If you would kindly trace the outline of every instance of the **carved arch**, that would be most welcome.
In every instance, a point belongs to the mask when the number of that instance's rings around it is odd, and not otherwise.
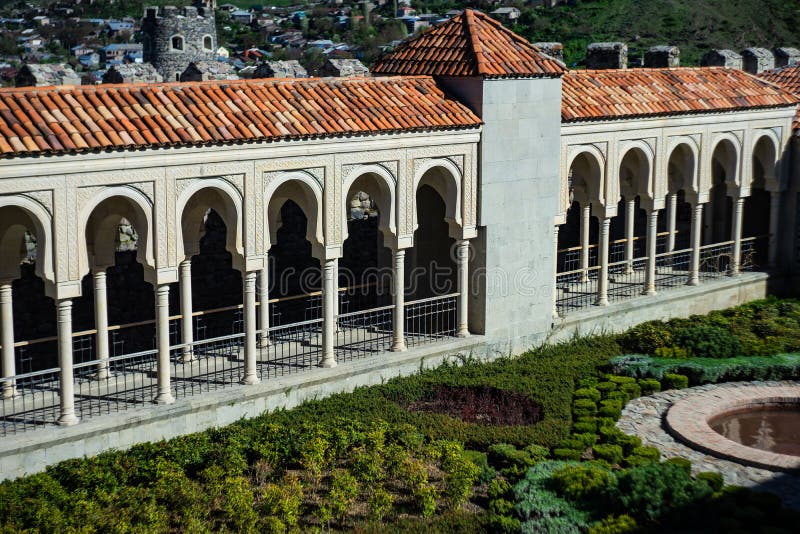
[[[31,230],[36,234],[37,248],[36,274],[45,281],[49,295],[55,285],[54,244],[52,222],[52,217],[48,210],[38,202],[23,195],[0,196],[0,209],[9,208],[20,210],[24,216],[28,217],[29,221],[9,221],[3,220],[0,224],[0,270],[3,276],[18,275],[20,257],[13,252],[19,253],[21,245],[20,239],[24,239],[24,231]],[[26,228],[21,235],[19,227],[22,223]]]
[[[128,186],[114,186],[103,189],[81,208],[79,217],[78,252],[80,277],[87,275],[92,267],[106,267],[114,263],[114,244],[119,222],[123,217],[132,223],[138,235],[137,259],[145,269],[146,276],[155,270],[153,219],[153,205],[150,199],[138,189]],[[93,234],[88,235],[90,229],[94,230]],[[90,248],[93,254],[90,258]]]
[[[212,178],[208,179],[198,179],[189,184],[181,193],[176,203],[176,215],[178,223],[177,258],[179,262],[199,252],[199,240],[204,231],[204,216],[208,209],[214,209],[226,225],[226,249],[231,253],[234,268],[241,271],[244,269],[244,251],[242,235],[243,215],[243,201],[241,193],[234,185],[222,178]]]
[[[344,180],[342,189],[343,193],[341,201],[340,212],[343,218],[342,231],[342,242],[348,238],[347,226],[348,208],[350,197],[350,192],[354,185],[358,185],[359,189],[367,193],[378,205],[380,214],[379,227],[384,236],[384,243],[390,247],[397,234],[396,214],[397,210],[397,196],[396,187],[397,181],[390,171],[381,165],[372,164],[368,165],[361,165],[352,170]]]
[[[414,178],[414,194],[411,200],[412,206],[413,227],[415,231],[418,227],[416,197],[416,193],[422,185],[429,185],[437,192],[445,204],[445,220],[448,224],[450,237],[457,239],[462,238],[463,230],[463,208],[472,209],[468,206],[462,208],[462,201],[461,186],[463,182],[461,172],[453,162],[445,158],[428,160],[418,169]],[[436,172],[429,175],[430,170]]]
[[[670,193],[676,193],[679,189],[683,189],[688,193],[698,194],[700,189],[699,178],[699,173],[700,151],[695,140],[687,136],[679,136],[671,139],[668,147],[667,156],[667,175],[668,179],[667,190]],[[682,166],[683,178],[681,185],[677,186],[671,182],[670,164],[673,162],[673,156],[680,157]],[[686,177],[687,173],[689,178],[687,183]]]
[[[605,173],[606,159],[603,153],[593,145],[576,145],[569,148],[572,149],[567,161],[567,180],[572,180],[574,200],[585,204],[597,202],[601,207],[606,205],[605,191],[606,187],[606,177]],[[587,176],[574,177],[573,169],[577,162],[586,168],[581,169]],[[570,195],[570,188],[566,187],[566,193]],[[577,183],[576,178],[580,178],[583,183]],[[565,204],[569,207],[570,201]]]
[[[728,132],[724,132],[716,135],[713,139],[711,153],[710,151],[711,186],[715,185],[713,172],[715,159],[719,162],[725,173],[725,182],[731,187],[726,187],[728,196],[738,196],[741,185],[741,155],[742,149],[740,140],[734,135]],[[724,153],[718,154],[721,149]]]
[[[751,152],[753,160],[757,160],[764,170],[765,178],[765,189],[769,191],[779,191],[781,183],[780,168],[780,150],[781,144],[780,140],[773,130],[760,130],[756,134],[751,147]],[[756,178],[755,173],[755,165],[751,165],[748,180],[749,187],[753,186]],[[767,150],[759,150],[763,146],[768,146]]]
[[[282,207],[287,200],[291,200],[297,204],[305,214],[307,221],[306,239],[312,244],[312,254],[318,258],[323,257],[323,251],[325,244],[325,238],[323,228],[323,189],[318,180],[306,171],[291,171],[281,173],[266,184],[264,195],[266,209],[265,214],[265,250],[268,251],[277,239],[277,232],[281,225],[280,213]]]
[[[619,152],[620,156],[617,171],[617,175],[619,182],[619,191],[625,197],[639,195],[652,201],[655,197],[655,178],[654,167],[655,155],[651,146],[642,140],[632,140],[621,143]],[[624,183],[623,171],[638,175],[631,178],[636,182],[628,185]],[[633,164],[637,165],[636,168],[622,168]]]

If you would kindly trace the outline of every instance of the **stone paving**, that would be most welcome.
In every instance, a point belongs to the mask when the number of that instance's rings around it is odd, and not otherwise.
[[[746,466],[693,449],[675,439],[666,429],[665,420],[667,411],[674,403],[696,394],[706,392],[718,393],[727,389],[737,389],[743,386],[775,386],[796,387],[800,386],[800,382],[782,381],[784,382],[742,382],[713,385],[707,385],[681,390],[671,390],[632,400],[625,407],[617,426],[626,433],[640,436],[644,445],[657,447],[665,458],[680,457],[690,460],[693,465],[693,472],[713,471],[722,474],[726,483],[747,487],[755,490],[772,492],[780,496],[786,506],[800,510],[800,477],[781,472]]]

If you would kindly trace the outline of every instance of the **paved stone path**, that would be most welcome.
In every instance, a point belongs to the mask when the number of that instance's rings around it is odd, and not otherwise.
[[[713,471],[722,474],[727,484],[733,484],[761,491],[768,491],[780,496],[786,506],[800,510],[800,478],[786,473],[746,466],[695,450],[677,441],[665,430],[664,421],[667,410],[675,402],[699,392],[716,391],[744,386],[799,386],[800,382],[743,382],[701,386],[680,390],[671,390],[632,400],[625,407],[617,426],[626,433],[640,436],[644,445],[657,447],[665,458],[680,457],[690,460],[693,465],[693,472]]]

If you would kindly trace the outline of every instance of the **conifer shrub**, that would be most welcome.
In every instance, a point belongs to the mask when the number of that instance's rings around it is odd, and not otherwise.
[[[663,388],[667,390],[672,389],[682,389],[687,388],[689,384],[688,376],[674,373],[665,373],[663,378],[662,383]]]
[[[561,496],[574,501],[593,498],[599,496],[613,481],[613,476],[608,470],[591,463],[568,465],[554,471],[551,477],[556,492]]]
[[[589,527],[588,534],[628,534],[637,532],[639,528],[635,520],[627,514],[622,514],[617,516],[613,515],[606,517],[598,523]]]
[[[589,399],[596,403],[600,401],[601,397],[600,391],[593,387],[591,388],[581,388],[576,390],[573,395],[573,399]]]
[[[650,378],[639,379],[638,383],[640,387],[642,395],[650,395],[661,391],[661,385],[659,381],[655,379]]]
[[[581,418],[573,424],[573,432],[577,434],[589,433],[594,434],[597,432],[597,423],[595,419],[590,417],[586,418]]]
[[[692,466],[691,461],[681,457],[674,457],[666,460],[662,463],[675,466],[683,470],[687,475],[691,475]]]
[[[597,413],[597,406],[594,400],[588,399],[582,398],[584,399],[577,399],[573,401],[573,410],[572,408],[573,417],[576,419],[580,417],[593,416]]]
[[[724,481],[723,477],[720,473],[714,472],[700,472],[695,476],[696,480],[705,481],[711,488],[714,492],[718,492],[722,489],[724,485]]]
[[[681,330],[675,337],[675,344],[697,357],[712,358],[729,358],[739,355],[740,347],[740,342],[730,331],[716,326],[700,325]]]
[[[596,445],[591,449],[595,458],[606,461],[613,465],[617,465],[621,463],[623,458],[623,450],[621,446],[615,444],[605,443]]]

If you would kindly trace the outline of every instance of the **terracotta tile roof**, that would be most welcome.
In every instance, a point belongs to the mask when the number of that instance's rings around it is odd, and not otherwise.
[[[382,133],[472,128],[481,125],[481,120],[459,102],[447,99],[430,77],[389,77],[380,79],[364,78],[331,79],[321,78],[297,79],[269,79],[183,83],[0,89],[0,156],[10,157],[46,153],[73,153],[97,150],[283,140]]]
[[[790,66],[762,72],[758,76],[763,79],[776,84],[800,98],[800,64],[795,64]],[[793,127],[796,135],[800,135],[800,108],[793,123]]]
[[[499,22],[476,10],[466,9],[463,13],[399,45],[395,50],[380,58],[372,70],[374,74],[390,74],[450,76],[520,77],[558,77],[566,72],[564,65],[544,54],[525,39],[506,28]]]
[[[797,104],[798,98],[790,93],[740,70],[711,67],[692,68],[599,70],[570,71],[563,79],[562,122],[616,119],[620,118],[701,113],[747,109],[792,106]]]

